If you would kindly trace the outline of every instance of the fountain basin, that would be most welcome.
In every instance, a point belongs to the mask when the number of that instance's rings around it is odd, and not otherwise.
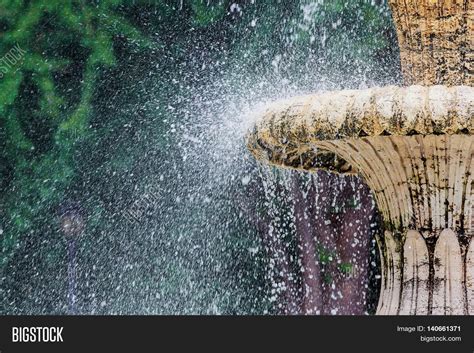
[[[385,87],[354,91],[350,90],[302,96],[276,102],[257,118],[254,128],[247,136],[247,146],[258,160],[274,165],[311,171],[324,169],[339,173],[356,173],[361,175],[373,192],[384,221],[384,234],[378,240],[382,261],[383,279],[377,314],[474,314],[474,247],[471,240],[474,229],[474,166],[472,162],[474,153],[474,88],[469,86],[438,86]]]

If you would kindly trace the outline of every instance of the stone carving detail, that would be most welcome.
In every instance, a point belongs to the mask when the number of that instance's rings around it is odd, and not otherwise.
[[[451,87],[440,86],[426,87],[419,86],[401,87],[390,86],[382,88],[378,87],[364,90],[344,90],[296,97],[276,102],[265,109],[259,117],[247,139],[247,146],[257,159],[278,166],[309,170],[326,169],[342,172],[350,171],[341,159],[335,158],[334,149],[330,141],[341,140],[355,140],[366,137],[433,135],[444,134],[448,135],[459,134],[469,135],[474,133],[474,87],[463,86]]]
[[[382,285],[380,297],[378,305],[377,313],[381,315],[396,315],[399,307],[401,283],[401,277],[400,262],[401,260],[400,253],[397,248],[397,244],[393,237],[392,233],[390,231],[386,231],[384,240],[385,244],[385,255],[383,258],[382,270],[383,274]]]
[[[401,304],[399,314],[402,315],[427,315],[429,308],[429,256],[427,247],[425,241],[419,231],[409,230],[407,234],[403,250],[404,255],[403,272],[403,283]]]
[[[406,84],[417,84],[432,85],[437,84],[456,85],[462,83],[474,85],[474,39],[472,35],[472,29],[474,21],[474,4],[473,0],[458,1],[454,0],[434,1],[406,0],[389,0],[397,30],[403,72]]]
[[[455,232],[450,229],[444,229],[438,237],[431,260],[426,242],[420,232],[413,230],[408,230],[404,242],[397,241],[392,232],[385,231],[384,240],[378,239],[379,249],[382,255],[382,284],[381,293],[377,310],[377,315],[455,315],[474,314],[474,247],[471,243],[468,249],[464,263],[458,238]],[[432,275],[430,273],[430,262],[433,267]],[[464,282],[464,273],[466,277]]]
[[[437,241],[434,256],[434,270],[432,315],[464,315],[464,300],[463,276],[464,274],[460,248],[456,234],[451,229],[444,229],[441,233]]]
[[[474,242],[472,237],[470,243],[467,253],[466,260],[466,286],[467,292],[468,312],[470,315],[474,315]]]

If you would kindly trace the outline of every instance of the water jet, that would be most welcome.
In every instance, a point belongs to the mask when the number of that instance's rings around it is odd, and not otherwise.
[[[387,315],[452,315],[474,314],[474,246],[471,241],[474,230],[473,132],[474,128],[474,2],[444,1],[389,0],[397,30],[404,83],[403,87],[390,86],[359,90],[347,90],[296,97],[271,104],[259,117],[247,137],[247,147],[259,161],[277,166],[312,171],[324,169],[337,173],[352,173],[360,175],[372,190],[384,220],[384,234],[378,240],[382,261],[382,287],[376,314]]]

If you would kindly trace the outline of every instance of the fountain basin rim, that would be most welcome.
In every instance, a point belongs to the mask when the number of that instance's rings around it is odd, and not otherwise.
[[[247,135],[247,147],[259,161],[270,164],[284,167],[308,170],[324,169],[341,173],[358,173],[355,169],[338,156],[337,151],[319,147],[319,142],[353,139],[368,138],[378,136],[448,135],[461,134],[472,135],[474,131],[474,87],[466,86],[418,86],[404,87],[391,86],[357,90],[347,90],[321,93],[295,97],[274,102],[258,115],[254,125]]]

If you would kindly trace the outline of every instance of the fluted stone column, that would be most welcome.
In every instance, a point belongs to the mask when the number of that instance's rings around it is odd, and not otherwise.
[[[385,161],[380,164],[393,166],[387,176],[391,180],[372,180],[373,188],[381,205],[390,230],[386,230],[384,241],[380,240],[379,245],[383,256],[383,279],[382,290],[377,314],[435,314],[439,315],[462,314],[474,314],[472,244],[471,240],[474,228],[473,148],[473,138],[469,135],[427,135],[392,139],[392,145],[384,144],[377,152],[384,155]],[[474,2],[455,0],[389,0],[397,31],[405,84],[474,86]],[[401,291],[400,304],[393,300]]]
[[[360,172],[374,193],[377,203],[385,221],[385,234],[378,241],[382,256],[383,276],[382,292],[378,307],[378,314],[397,314],[424,315],[429,313],[442,315],[474,313],[474,301],[466,296],[466,292],[473,289],[472,278],[464,276],[470,271],[472,262],[465,260],[472,234],[474,190],[473,138],[469,135],[420,135],[414,136],[384,136],[365,138],[352,141],[342,140],[336,142],[338,154],[351,164],[358,166]]]
[[[397,30],[403,74],[407,85],[419,84],[426,85],[442,84],[447,85],[474,85],[474,38],[473,34],[474,24],[474,1],[467,0],[389,0]]]

